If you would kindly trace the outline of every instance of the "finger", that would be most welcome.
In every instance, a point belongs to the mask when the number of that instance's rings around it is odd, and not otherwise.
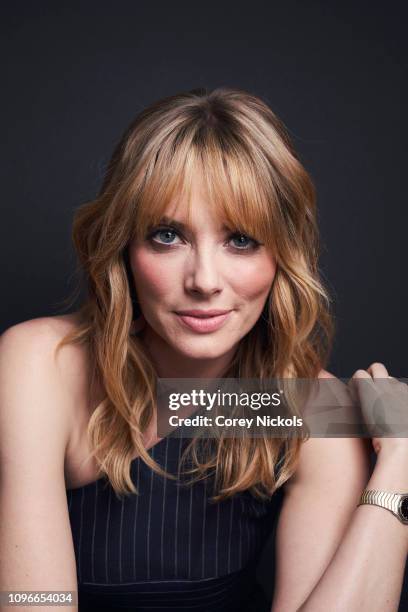
[[[371,376],[368,372],[368,371],[361,369],[359,369],[353,374],[352,379],[359,378],[371,378]]]
[[[373,408],[377,401],[379,394],[378,386],[368,371],[359,368],[354,374],[350,380],[349,385],[352,389],[354,393],[353,396],[358,402],[364,417],[365,422],[369,423],[373,422]]]
[[[384,364],[378,362],[374,362],[366,369],[373,378],[388,378],[389,375],[387,370]]]
[[[370,374],[366,370],[362,369],[358,369],[349,380],[347,384],[351,393],[353,398],[356,399],[356,394],[359,390],[359,381],[365,379],[372,381],[373,380]]]

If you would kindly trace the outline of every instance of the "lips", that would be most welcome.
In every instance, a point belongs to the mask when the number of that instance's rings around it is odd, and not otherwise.
[[[195,309],[193,310],[177,311],[176,315],[183,325],[196,332],[201,333],[207,333],[218,330],[230,316],[231,310],[199,310]]]
[[[192,309],[191,310],[187,310],[175,311],[180,315],[196,317],[203,318],[222,315],[227,314],[231,310],[210,309],[212,310]]]

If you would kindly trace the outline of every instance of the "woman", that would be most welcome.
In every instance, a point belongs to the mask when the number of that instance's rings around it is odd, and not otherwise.
[[[267,610],[255,585],[255,566],[276,514],[275,499],[285,491],[276,537],[276,572],[273,612],[332,610],[397,610],[408,543],[407,527],[382,508],[359,503],[363,489],[407,491],[408,444],[403,438],[372,438],[379,459],[370,478],[366,443],[358,438],[226,438],[205,446],[200,440],[158,436],[155,385],[158,378],[334,378],[325,370],[333,333],[328,297],[317,272],[318,242],[313,184],[297,157],[281,123],[262,100],[243,91],[221,88],[208,93],[199,89],[162,100],[143,111],[125,133],[112,158],[99,196],[77,211],[72,237],[88,284],[88,296],[78,313],[32,320],[9,328],[2,337],[0,351],[1,414],[1,548],[4,552],[1,568],[1,589],[75,591],[78,580],[79,610]],[[389,377],[382,363],[354,373],[354,381]],[[393,388],[403,395],[402,385],[395,380]]]

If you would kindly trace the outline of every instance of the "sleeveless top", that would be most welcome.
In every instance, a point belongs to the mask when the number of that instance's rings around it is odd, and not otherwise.
[[[157,474],[138,457],[131,462],[130,475],[139,493],[118,497],[106,476],[83,486],[66,491],[77,569],[79,612],[99,611],[146,612],[182,611],[193,612],[231,612],[269,609],[268,602],[261,603],[263,591],[256,582],[256,566],[266,537],[272,530],[277,514],[277,506],[280,490],[265,501],[257,499],[247,490],[218,503],[208,501],[213,494],[209,479],[187,486],[180,479],[180,455],[190,440],[169,435],[147,451],[165,470],[178,476],[176,481]]]

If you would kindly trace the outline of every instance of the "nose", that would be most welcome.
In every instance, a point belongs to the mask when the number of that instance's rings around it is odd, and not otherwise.
[[[207,295],[207,296],[220,292],[222,288],[221,283],[221,276],[219,268],[217,264],[217,259],[210,248],[195,251],[191,256],[186,274],[185,287],[187,291],[196,294]]]

